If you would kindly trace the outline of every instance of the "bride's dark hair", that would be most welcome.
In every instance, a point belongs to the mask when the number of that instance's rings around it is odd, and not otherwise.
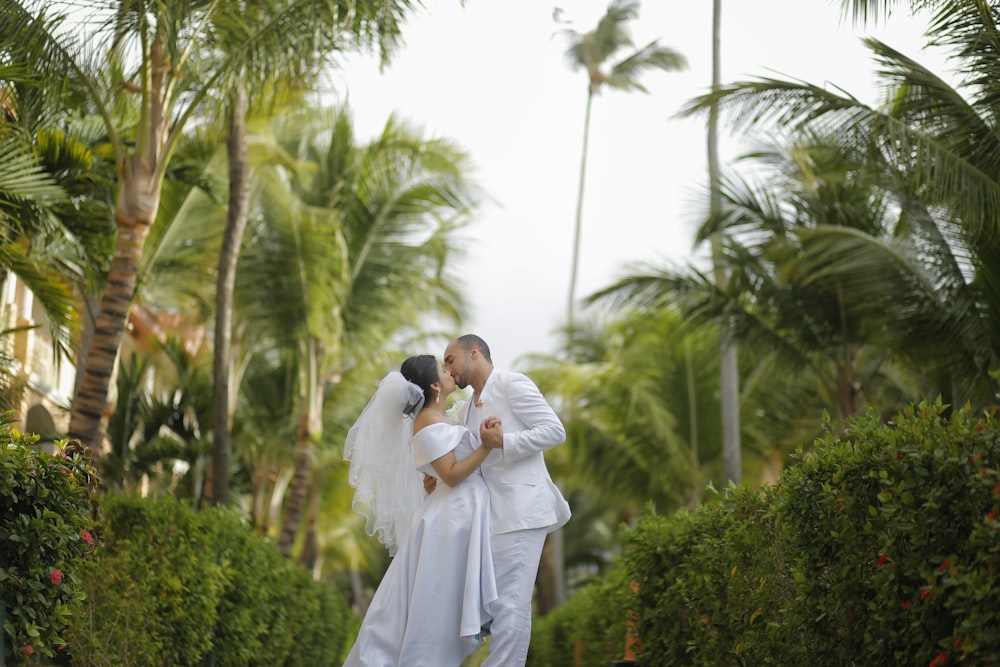
[[[433,392],[430,385],[439,382],[438,363],[434,355],[418,355],[407,358],[402,364],[400,370],[404,378],[420,387],[424,394],[424,405],[429,405],[434,400]]]

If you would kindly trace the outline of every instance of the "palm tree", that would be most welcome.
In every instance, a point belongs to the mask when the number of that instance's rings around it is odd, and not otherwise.
[[[882,303],[862,300],[841,279],[824,276],[825,268],[816,264],[828,249],[825,241],[832,236],[865,237],[880,245],[891,245],[905,219],[891,203],[891,195],[868,179],[868,172],[835,146],[814,140],[785,150],[755,153],[756,164],[762,168],[758,185],[742,181],[722,183],[723,213],[700,231],[699,240],[719,239],[723,251],[718,260],[730,278],[725,289],[696,271],[688,275],[651,271],[625,278],[596,296],[637,307],[660,307],[664,304],[682,305],[686,319],[731,327],[732,335],[751,353],[755,363],[744,368],[748,381],[745,412],[766,416],[766,420],[754,419],[750,429],[766,426],[775,441],[789,439],[779,434],[790,431],[803,443],[803,433],[786,426],[803,417],[818,427],[822,411],[844,421],[862,412],[862,399],[888,413],[919,397],[928,384],[920,366],[906,366],[890,328],[884,327]],[[768,377],[768,404],[753,387]],[[909,271],[923,270],[916,264]]]
[[[296,69],[300,55],[313,52],[318,26],[326,39],[335,28],[361,19],[365,25],[394,19],[396,6],[387,7],[370,2],[330,4],[321,0],[290,0],[275,6],[268,22],[248,26],[241,2],[149,3],[113,3],[104,11],[69,13],[73,6],[54,6],[45,0],[1,0],[0,5],[0,46],[12,61],[28,63],[54,109],[86,109],[102,120],[118,176],[114,213],[117,239],[94,327],[93,341],[80,363],[81,381],[72,407],[69,434],[96,446],[114,363],[122,337],[148,232],[156,217],[167,167],[180,139],[197,113],[212,109],[204,104],[216,90],[229,90],[237,80],[252,89],[273,79],[280,69]],[[239,37],[221,62],[213,58],[218,44]]]
[[[994,401],[995,383],[988,373],[1000,363],[1000,326],[996,317],[1000,303],[1000,249],[996,211],[1000,209],[1000,163],[995,119],[1000,111],[1000,69],[991,46],[1000,40],[994,4],[977,0],[918,3],[934,11],[928,34],[935,44],[953,50],[958,88],[877,39],[865,40],[880,66],[889,104],[873,108],[858,99],[805,83],[768,79],[735,83],[689,104],[688,111],[699,111],[716,102],[731,111],[736,125],[750,127],[775,121],[792,130],[813,126],[834,137],[868,169],[867,177],[890,192],[903,215],[896,238],[875,238],[848,228],[826,229],[807,247],[813,270],[827,282],[836,281],[853,302],[873,304],[887,330],[896,335],[896,349],[940,375],[943,394],[953,402],[980,405]],[[863,16],[874,7],[888,9],[892,2],[852,4]]]
[[[294,90],[309,89],[318,73],[317,66],[330,58],[325,42],[317,40],[312,51],[301,53],[290,53],[292,66],[274,77],[271,86],[255,93],[238,80],[228,94],[228,117],[227,148],[229,183],[229,202],[227,220],[218,261],[215,310],[213,378],[215,390],[213,398],[212,501],[217,504],[227,505],[229,498],[229,462],[231,417],[234,406],[230,396],[232,354],[233,292],[239,252],[248,219],[250,173],[247,151],[247,105],[259,102],[273,107],[277,92],[287,88]],[[384,64],[398,43],[400,22],[409,3],[383,0],[369,0],[364,6],[365,13],[357,12],[342,27],[347,38],[339,38],[354,48],[364,48],[377,43]],[[263,26],[273,19],[274,8],[255,1],[246,5],[246,15],[249,21]],[[342,51],[347,44],[339,44]],[[378,13],[379,19],[371,20]]]
[[[738,364],[738,350],[729,323],[723,323],[723,333],[720,346],[720,374],[721,390],[720,403],[722,423],[723,450],[727,481],[736,484],[740,483],[742,472],[740,426],[740,400]],[[721,214],[722,202],[721,191],[721,174],[718,151],[718,108],[715,104],[709,109],[707,138],[709,187],[709,218],[716,218]],[[721,0],[713,0],[712,41],[712,70],[711,91],[717,91],[721,83]],[[714,280],[724,291],[728,277],[722,263],[722,240],[714,235],[711,241]]]
[[[638,79],[639,75],[648,70],[676,71],[687,67],[686,59],[674,50],[659,45],[656,39],[640,49],[622,55],[622,51],[634,46],[626,23],[638,18],[638,0],[613,0],[595,28],[583,35],[572,29],[564,30],[570,44],[566,55],[573,70],[583,68],[588,74],[588,81],[581,162],[574,231],[572,262],[567,308],[567,329],[573,331],[582,218],[592,99],[605,87],[618,90],[648,92]]]
[[[577,489],[593,494],[599,500],[615,508],[620,521],[635,518],[647,502],[653,502],[660,512],[669,512],[688,503],[715,474],[718,463],[718,421],[706,407],[716,400],[718,389],[717,326],[710,322],[697,328],[683,326],[682,316],[675,308],[647,309],[624,307],[610,323],[591,322],[589,327],[579,327],[572,359],[535,358],[532,374],[544,391],[573,405],[572,411],[561,411],[572,446],[561,452],[568,460],[553,459],[553,469],[570,492]]]
[[[457,249],[455,235],[479,199],[475,189],[464,177],[464,154],[444,140],[426,140],[416,131],[390,118],[381,135],[366,145],[357,145],[349,113],[345,109],[326,114],[308,110],[287,115],[276,127],[275,136],[286,155],[285,164],[256,169],[259,190],[254,207],[260,212],[253,228],[253,243],[243,256],[236,292],[243,290],[241,317],[245,325],[244,341],[294,352],[298,371],[296,407],[298,412],[294,472],[286,495],[279,544],[289,554],[299,533],[313,476],[316,448],[323,446],[323,408],[327,395],[356,369],[368,367],[365,357],[381,357],[380,350],[393,348],[392,341],[423,331],[436,318],[456,323],[465,306],[448,266]],[[350,388],[366,394],[370,387],[365,382]]]

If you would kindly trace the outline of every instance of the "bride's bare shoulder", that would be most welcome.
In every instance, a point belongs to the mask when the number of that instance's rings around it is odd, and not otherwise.
[[[437,424],[442,424],[454,426],[456,424],[445,415],[440,415],[422,412],[415,417],[413,432],[415,434],[426,427]]]

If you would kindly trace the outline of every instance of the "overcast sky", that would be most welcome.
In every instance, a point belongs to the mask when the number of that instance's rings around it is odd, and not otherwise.
[[[358,57],[348,62],[335,77],[340,94],[347,96],[361,135],[374,135],[393,111],[432,136],[451,137],[473,157],[475,179],[493,199],[480,210],[467,234],[472,240],[469,257],[457,268],[466,281],[476,309],[464,330],[481,334],[491,346],[498,367],[519,369],[522,354],[556,352],[555,329],[565,321],[587,84],[585,72],[571,70],[565,57],[567,43],[552,15],[557,5],[580,33],[595,27],[608,2],[587,0],[466,0],[425,0],[425,10],[411,19],[404,30],[405,46],[381,75],[374,59]],[[688,100],[707,91],[711,81],[711,1],[644,0],[631,30],[637,47],[656,39],[686,56],[690,67],[682,73],[649,72],[642,79],[650,94],[605,91],[593,103],[577,295],[583,296],[609,284],[636,261],[681,266],[696,261],[692,238],[705,209],[706,175],[705,119],[679,119],[674,116]],[[927,20],[900,15],[884,26],[862,30],[842,21],[838,2],[826,0],[723,0],[722,83],[768,75],[839,87],[864,100],[876,102],[875,66],[860,37],[873,36],[928,65],[933,59],[920,51]],[[741,137],[723,132],[721,149],[725,167],[741,151]]]

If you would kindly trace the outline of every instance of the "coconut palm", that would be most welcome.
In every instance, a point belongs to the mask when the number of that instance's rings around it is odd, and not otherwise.
[[[573,411],[560,411],[569,432],[565,460],[557,457],[551,463],[570,493],[578,491],[595,495],[597,499],[615,508],[621,521],[635,517],[648,501],[656,504],[658,511],[668,512],[696,501],[709,481],[721,482],[719,423],[714,409],[718,399],[718,325],[713,321],[687,322],[678,308],[643,308],[625,304],[619,309],[606,312],[607,322],[593,321],[578,333],[573,360],[536,358],[532,375],[547,394],[573,402]]]
[[[456,322],[465,309],[454,276],[448,269],[457,249],[455,236],[479,198],[464,174],[465,155],[445,140],[428,140],[395,119],[388,120],[382,133],[368,144],[358,144],[348,110],[324,113],[308,110],[290,113],[276,122],[275,137],[287,156],[283,164],[258,168],[253,241],[243,254],[237,285],[244,342],[257,349],[291,350],[295,354],[297,427],[294,473],[286,492],[279,544],[289,554],[300,531],[313,474],[316,449],[323,446],[323,416],[326,397],[358,369],[372,368],[365,358],[382,358],[393,342],[421,332],[436,320]],[[347,388],[367,396],[373,378],[369,370]]]
[[[679,53],[654,41],[636,50],[623,54],[634,46],[627,23],[638,18],[639,1],[635,0],[613,0],[594,29],[582,34],[568,27],[564,32],[570,44],[566,54],[572,69],[585,69],[588,78],[579,184],[575,218],[572,263],[567,308],[567,328],[573,330],[583,205],[592,100],[605,87],[617,90],[648,92],[638,77],[648,70],[676,71],[686,67],[686,59]]]
[[[739,483],[742,475],[740,425],[740,400],[738,363],[738,351],[729,323],[723,323],[723,333],[720,346],[720,371],[721,391],[720,399],[724,460],[727,479],[733,483]],[[713,105],[708,111],[707,142],[707,159],[709,182],[709,218],[717,218],[721,212],[722,205],[721,188],[721,174],[718,151],[718,127],[719,117],[717,105]],[[711,90],[716,92],[721,84],[721,0],[713,0],[712,27],[712,69]],[[711,250],[714,280],[724,289],[728,278],[721,257],[723,251],[721,238],[716,236],[711,239]]]
[[[112,371],[136,285],[137,273],[149,229],[155,220],[167,167],[183,133],[199,111],[209,112],[212,92],[231,89],[236,80],[252,89],[273,79],[282,71],[297,71],[302,55],[312,53],[317,42],[331,44],[330,36],[339,26],[372,25],[396,20],[398,3],[332,3],[315,0],[292,0],[275,4],[268,23],[249,24],[242,2],[131,3],[118,1],[96,9],[82,9],[70,4],[59,6],[45,0],[1,0],[0,5],[0,46],[12,61],[28,63],[54,109],[86,109],[102,120],[118,176],[114,213],[117,241],[95,323],[93,342],[82,363],[81,378],[71,412],[70,434],[91,445],[96,444]],[[220,43],[232,40],[232,47],[221,60],[216,58]]]
[[[891,245],[901,226],[901,215],[888,193],[869,180],[867,172],[836,146],[812,141],[786,150],[756,153],[760,182],[728,181],[723,184],[723,214],[700,230],[699,240],[721,239],[724,252],[720,258],[729,279],[725,289],[695,270],[687,275],[660,270],[626,277],[597,296],[647,308],[666,303],[683,305],[687,319],[729,324],[738,343],[755,358],[744,399],[744,413],[765,416],[765,420],[750,417],[752,424],[770,432],[772,439],[794,445],[785,434],[794,434],[801,443],[805,434],[787,427],[798,419],[807,419],[817,428],[823,411],[842,421],[858,415],[866,404],[891,412],[906,401],[920,398],[922,372],[916,367],[907,368],[897,350],[895,338],[884,326],[881,303],[864,302],[839,279],[827,279],[817,267],[817,255],[829,235],[865,236],[880,244]],[[753,387],[767,377],[768,395],[760,395]]]
[[[229,180],[227,220],[218,261],[215,307],[215,351],[213,364],[214,404],[212,460],[212,501],[217,504],[227,504],[229,499],[229,461],[231,417],[233,406],[230,396],[232,354],[233,294],[238,256],[248,219],[250,177],[247,142],[247,114],[252,108],[262,105],[273,110],[282,90],[308,90],[319,73],[318,65],[327,61],[331,52],[326,42],[317,40],[312,51],[289,53],[293,66],[274,78],[268,88],[255,91],[237,80],[227,92],[228,126],[226,146]],[[364,12],[352,12],[354,19],[344,22],[338,45],[341,51],[347,48],[359,49],[377,46],[384,65],[398,44],[400,22],[409,6],[408,2],[368,0]],[[246,3],[245,15],[250,25],[266,26],[281,9],[259,2]],[[239,40],[228,40],[223,44],[231,47],[239,44]],[[379,19],[371,20],[377,13]]]
[[[1000,168],[996,119],[1000,114],[1000,67],[993,53],[999,40],[997,3],[978,0],[917,3],[934,11],[928,33],[932,41],[953,54],[957,87],[878,39],[865,40],[877,60],[887,93],[885,107],[871,107],[856,98],[806,83],[767,79],[735,83],[688,106],[693,113],[717,101],[740,128],[776,122],[789,129],[812,127],[834,136],[868,168],[868,178],[890,192],[903,215],[896,238],[876,238],[848,228],[826,229],[808,247],[813,270],[826,281],[836,281],[855,303],[866,302],[877,308],[886,330],[895,333],[897,349],[940,375],[943,394],[953,402],[992,403],[996,387],[988,372],[1000,363],[1000,328],[996,316],[1000,302],[1000,228]],[[888,9],[893,3],[851,3],[860,14]]]

